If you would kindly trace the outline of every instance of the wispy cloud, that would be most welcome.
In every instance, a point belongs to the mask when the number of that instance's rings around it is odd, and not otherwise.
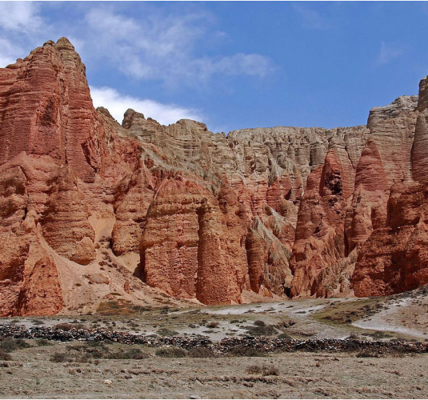
[[[186,108],[171,104],[164,104],[148,99],[143,99],[130,96],[119,93],[116,89],[108,87],[91,87],[91,94],[95,108],[96,107],[102,106],[108,109],[111,114],[117,121],[121,122],[123,118],[125,111],[130,108],[136,111],[144,114],[146,118],[150,117],[165,125],[177,122],[180,119],[191,119],[200,121],[204,119],[203,115],[199,111]]]
[[[0,9],[0,37],[29,45],[41,44],[48,39],[54,39],[66,35],[72,40],[78,50],[91,57],[92,63],[109,61],[112,66],[124,74],[136,79],[158,81],[173,85],[197,84],[197,82],[208,82],[214,75],[258,77],[263,78],[275,70],[274,62],[268,57],[255,53],[239,53],[207,56],[205,51],[207,39],[222,42],[225,34],[214,29],[212,15],[206,12],[192,12],[179,14],[152,7],[147,8],[144,18],[135,18],[121,12],[121,7],[112,4],[98,6],[81,7],[82,18],[74,25],[61,21],[47,21],[41,17],[44,4],[29,2],[2,2]],[[0,51],[3,60],[10,62],[15,56],[4,56],[4,51]]]
[[[42,18],[37,14],[38,10],[38,4],[31,2],[1,2],[0,15],[0,27],[6,30],[30,32],[39,29],[42,25]]]
[[[26,52],[22,46],[31,40],[33,35],[43,26],[43,20],[38,14],[38,8],[37,4],[30,2],[1,2],[0,7],[0,67],[4,67],[15,62],[17,58],[26,56]]]
[[[120,71],[134,78],[148,80],[158,80],[170,83],[178,82],[185,83],[192,83],[196,80],[207,81],[215,74],[252,76],[263,77],[275,70],[273,61],[268,57],[258,54],[247,54],[241,53],[218,57],[200,57],[195,54],[204,46],[204,40],[209,34],[209,16],[205,13],[182,15],[161,15],[157,13],[153,13],[143,20],[137,20],[122,15],[108,8],[102,9],[97,8],[89,11],[85,18],[89,29],[97,38],[97,55],[108,58]]]
[[[380,49],[379,54],[376,60],[375,65],[379,66],[380,65],[384,65],[389,63],[393,60],[399,57],[404,53],[403,49],[396,46],[386,44],[386,43],[382,41]]]
[[[92,72],[108,63],[108,67],[134,79],[146,82],[162,83],[166,89],[174,87],[182,90],[189,87],[212,87],[222,82],[225,77],[245,77],[262,80],[276,70],[276,64],[267,56],[253,52],[243,52],[221,53],[221,44],[227,41],[227,33],[217,30],[215,16],[208,12],[189,6],[190,12],[185,12],[183,8],[155,7],[142,3],[140,10],[144,7],[144,17],[139,17],[129,12],[130,6],[114,3],[80,3],[73,6],[73,21],[55,15],[72,8],[66,3],[0,2],[0,67],[13,63],[19,57],[25,57],[30,50],[50,39],[55,40],[62,36],[67,36],[81,55],[84,62],[90,65]],[[152,98],[136,98],[119,92],[111,87],[93,87],[92,94],[95,105],[106,107],[117,120],[121,121],[127,108],[132,108],[165,124],[173,123],[182,118],[210,121],[202,112],[182,105],[161,103]],[[207,43],[214,44],[211,52]]]
[[[322,18],[318,12],[306,6],[300,5],[294,5],[294,9],[302,18],[304,26],[308,28],[321,30],[325,30],[329,28],[329,24]]]
[[[274,66],[268,58],[258,54],[245,54],[239,53],[232,56],[224,57],[217,60],[213,59],[200,59],[194,61],[195,66],[198,68],[201,75],[207,77],[217,73],[231,76],[242,75],[251,75],[260,77],[264,77],[275,70]]]

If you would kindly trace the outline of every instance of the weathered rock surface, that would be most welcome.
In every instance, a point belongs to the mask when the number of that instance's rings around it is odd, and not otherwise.
[[[83,195],[79,191],[77,185],[77,181],[72,172],[68,168],[64,167],[59,169],[58,174],[52,181],[51,192],[40,222],[43,236],[50,246],[59,254],[64,256],[70,260],[84,265],[88,264],[95,259],[95,250],[94,245],[95,233],[88,220],[89,216],[89,211]]]
[[[28,57],[0,71],[0,315],[54,314],[63,310],[86,311],[119,296],[122,300],[141,304],[154,293],[150,286],[174,297],[210,304],[241,303],[243,290],[250,290],[262,296],[333,296],[389,294],[414,288],[427,282],[425,211],[427,203],[428,158],[426,152],[428,140],[428,78],[421,80],[419,96],[402,96],[388,106],[372,108],[367,126],[334,129],[281,127],[246,129],[223,134],[213,134],[201,123],[184,119],[167,127],[131,109],[126,112],[121,126],[105,108],[94,109],[82,62],[69,41],[63,38],[34,50]]]
[[[85,68],[74,48],[67,39],[63,38],[56,43],[50,41],[35,50],[26,58],[1,71],[0,80],[1,84],[0,103],[1,122],[0,131],[0,163],[6,162],[23,151],[36,155],[48,155],[58,162],[70,165],[82,180],[89,181],[94,180],[94,171],[88,163],[82,146],[84,142],[95,134],[94,111],[85,76]]]
[[[356,296],[393,294],[416,288],[428,282],[428,277],[424,262],[425,256],[424,244],[427,239],[424,222],[424,215],[427,204],[425,193],[427,152],[426,139],[428,133],[426,123],[426,112],[422,104],[425,100],[425,79],[421,81],[419,102],[416,96],[399,98],[390,106],[375,109],[369,118],[372,140],[367,144],[372,155],[372,167],[368,168],[368,162],[362,158],[359,163],[364,162],[367,166],[357,171],[356,181],[362,184],[363,191],[354,194],[354,218],[350,220],[349,239],[349,246],[357,245],[359,250],[357,263],[351,280]],[[369,189],[368,179],[378,183]],[[373,115],[380,110],[378,122]],[[361,195],[367,195],[366,206]],[[356,191],[360,190],[356,183]],[[361,201],[355,200],[361,196]]]
[[[10,162],[0,166],[0,222],[0,283],[2,298],[0,305],[0,315],[27,315],[31,314],[48,315],[58,312],[62,306],[62,295],[57,272],[52,257],[43,249],[41,236],[36,224],[39,199],[45,200],[41,192],[44,188],[41,182],[49,177],[43,171],[43,166],[22,154]],[[33,191],[36,186],[39,190],[38,196],[35,196]]]
[[[428,241],[428,232],[426,224],[427,219],[426,215],[427,209],[428,192],[426,186],[414,183],[395,185],[391,190],[391,195],[388,202],[388,215],[386,225],[375,230],[362,248],[358,258],[357,267],[353,277],[353,281],[355,293],[360,296],[375,295],[386,295],[414,289],[428,283],[428,269],[427,265],[428,257],[427,249]]]

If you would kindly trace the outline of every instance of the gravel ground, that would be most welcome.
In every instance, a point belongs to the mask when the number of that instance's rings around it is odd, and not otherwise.
[[[428,354],[379,354],[363,351],[327,353],[320,352],[268,353],[261,357],[247,357],[224,355],[206,358],[193,358],[188,354],[183,358],[165,358],[156,354],[157,349],[139,345],[105,344],[97,350],[106,353],[100,358],[88,357],[85,350],[76,358],[75,346],[91,346],[86,342],[40,344],[37,340],[26,340],[31,346],[7,353],[8,360],[2,361],[0,352],[0,398],[323,398],[428,398]],[[313,299],[219,307],[191,307],[186,309],[174,307],[152,308],[127,313],[122,309],[122,315],[104,314],[44,317],[8,318],[0,319],[0,324],[12,323],[29,327],[35,326],[50,327],[60,324],[71,324],[74,328],[103,329],[146,335],[153,333],[166,336],[177,335],[189,338],[200,333],[216,342],[227,336],[239,338],[247,336],[249,327],[260,327],[261,320],[266,328],[275,327],[272,338],[284,335],[300,340],[317,339],[342,339],[349,336],[366,340],[382,340],[403,339],[410,341],[417,339],[423,342],[428,331],[428,289],[389,298],[361,299]],[[112,356],[138,348],[147,356],[138,360],[134,357],[119,359]],[[58,354],[63,356],[53,362]]]
[[[140,360],[103,360],[82,363],[72,362],[56,363],[49,360],[53,353],[67,351],[67,344],[55,345],[18,350],[12,353],[13,361],[0,361],[0,397],[6,398],[204,398],[428,398],[427,372],[428,362],[427,355],[407,355],[399,357],[358,357],[354,354],[325,354],[319,353],[271,354],[266,357],[172,358],[162,358],[155,355],[153,349],[143,349],[149,354],[149,358]],[[257,372],[257,367],[266,367],[265,370],[277,375],[264,375]]]

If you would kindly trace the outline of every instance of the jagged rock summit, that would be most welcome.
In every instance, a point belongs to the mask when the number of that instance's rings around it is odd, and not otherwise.
[[[128,109],[120,126],[105,108],[94,109],[83,65],[72,44],[64,37],[54,44],[51,40],[0,72],[0,315],[48,315],[64,312],[82,313],[96,310],[102,303],[119,302],[140,305],[161,301],[163,296],[207,304],[232,304],[266,296],[276,299],[292,296],[361,296],[390,294],[415,288],[428,282],[427,258],[428,156],[428,77],[421,81],[419,96],[401,97],[388,106],[373,108],[366,126],[333,129],[281,127],[238,130],[225,135],[211,133],[204,124],[186,119],[166,127],[136,111]]]

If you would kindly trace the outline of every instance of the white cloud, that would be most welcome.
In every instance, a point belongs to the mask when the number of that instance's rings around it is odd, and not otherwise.
[[[244,54],[240,53],[229,57],[224,57],[216,63],[213,63],[213,72],[224,73],[228,75],[253,75],[263,77],[274,70],[274,68],[269,58],[258,54]]]
[[[132,78],[140,80],[158,81],[172,87],[183,89],[187,86],[204,87],[222,82],[222,78],[228,76],[264,78],[277,68],[270,58],[260,54],[239,52],[226,54],[221,54],[221,44],[228,41],[226,33],[215,29],[216,17],[208,12],[195,11],[195,7],[185,8],[194,10],[187,14],[183,7],[155,7],[143,2],[139,4],[139,12],[144,11],[144,15],[140,17],[130,12],[132,6],[123,6],[116,3],[81,3],[71,6],[65,3],[0,2],[0,68],[14,62],[19,57],[24,58],[30,50],[50,39],[54,40],[67,35],[93,74],[102,63]],[[209,119],[201,111],[172,104],[164,104],[151,100],[128,96],[108,87],[94,87],[91,92],[96,106],[105,106],[118,121],[122,121],[123,113],[130,107],[165,124],[173,123],[182,118],[200,120]],[[79,18],[71,18],[66,14],[70,8]],[[53,7],[58,14],[50,13]],[[111,73],[111,79],[117,78]]]
[[[0,13],[0,25],[4,30],[21,31],[28,32],[40,28],[42,24],[42,19],[37,15],[36,15],[38,8],[37,4],[32,2],[1,2]]]
[[[294,9],[297,13],[301,15],[305,26],[313,29],[324,30],[329,28],[329,24],[321,17],[317,11],[301,5],[294,5]]]
[[[275,71],[274,63],[269,57],[253,53],[217,54],[207,55],[207,42],[218,44],[225,40],[226,33],[214,30],[212,25],[215,19],[210,13],[204,12],[183,13],[166,11],[162,8],[141,5],[145,12],[142,18],[120,12],[121,6],[110,4],[93,5],[80,7],[82,18],[71,23],[66,20],[58,20],[50,19],[41,12],[46,8],[45,3],[21,2],[0,2],[0,29],[5,37],[27,49],[33,48],[49,39],[55,40],[62,36],[67,36],[75,46],[77,51],[96,68],[96,64],[108,62],[115,69],[132,78],[143,80],[159,81],[171,86],[197,85],[208,82],[214,75],[233,76],[250,76],[262,78]],[[24,56],[28,49],[21,55],[8,55],[0,48],[0,61],[9,62],[17,56]]]
[[[85,18],[92,36],[97,38],[95,53],[102,57],[106,57],[122,72],[137,79],[160,80],[169,83],[193,83],[197,80],[208,80],[215,74],[240,75],[263,77],[274,71],[274,65],[271,59],[259,54],[246,54],[240,53],[229,56],[207,57],[199,57],[195,54],[197,49],[203,48],[203,41],[211,34],[208,30],[209,26],[209,16],[203,13],[197,14],[189,14],[182,16],[150,13],[142,20],[126,17],[114,12],[109,8],[89,10]]]
[[[404,51],[400,48],[393,46],[388,45],[384,42],[381,42],[381,46],[380,51],[378,57],[376,61],[376,65],[382,65],[387,64],[393,60],[394,59],[402,55]]]
[[[164,104],[148,99],[142,99],[126,95],[120,94],[116,89],[108,87],[101,87],[99,88],[91,86],[91,94],[95,108],[102,106],[108,109],[111,114],[117,121],[122,122],[124,113],[127,109],[131,108],[138,112],[143,113],[146,118],[150,117],[165,125],[174,123],[181,119],[190,119],[200,121],[204,118],[199,111],[178,106],[171,104]]]

